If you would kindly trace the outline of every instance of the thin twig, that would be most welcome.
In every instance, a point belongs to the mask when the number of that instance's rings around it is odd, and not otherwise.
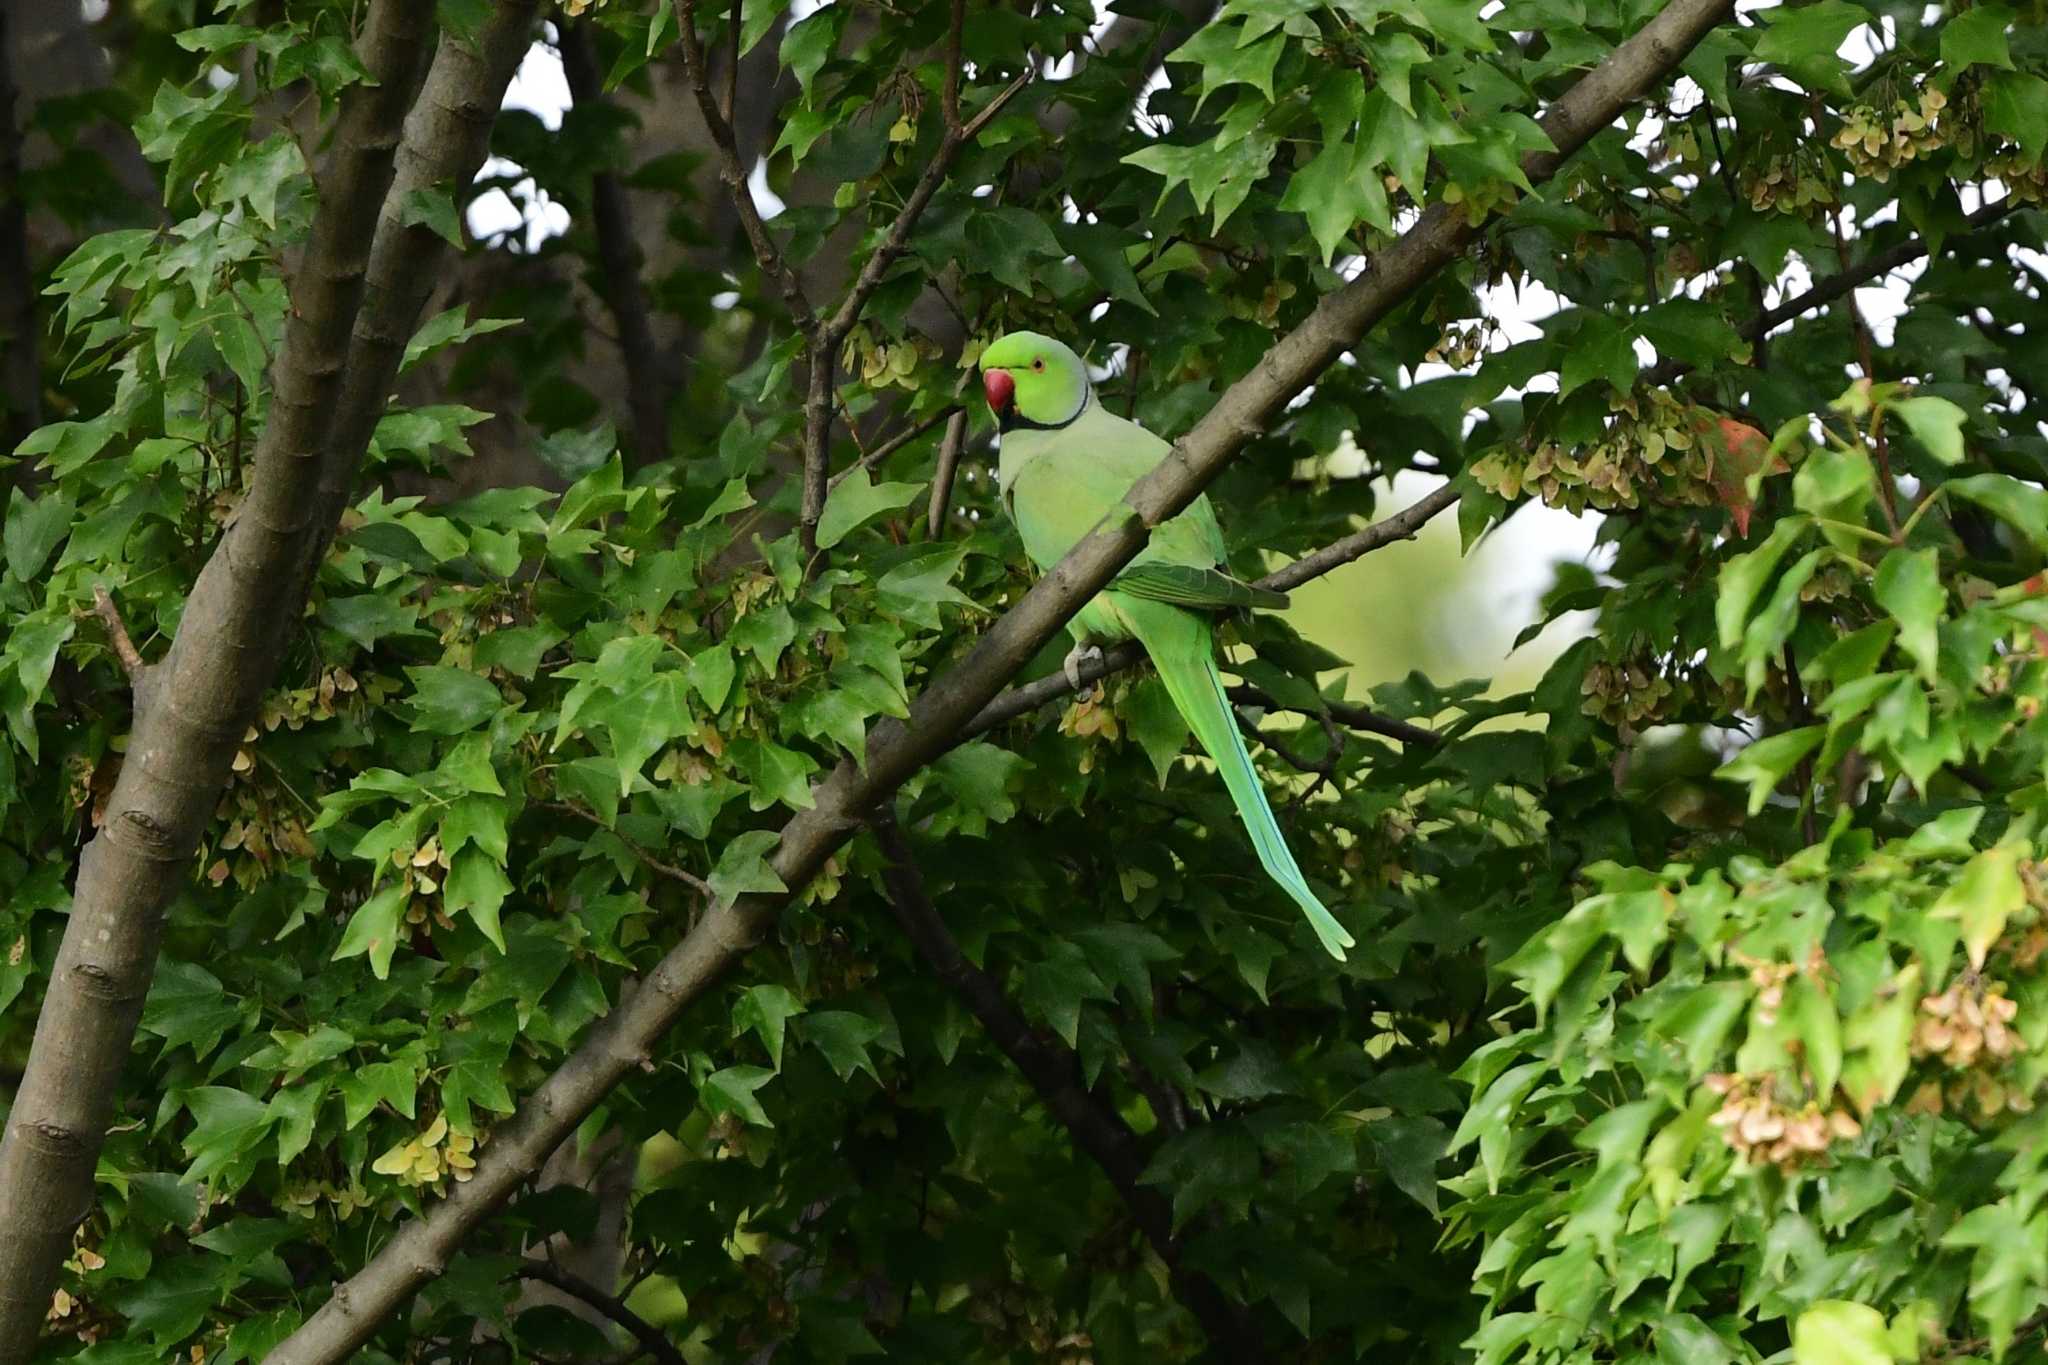
[[[1236,704],[1257,706],[1270,711],[1287,711],[1314,717],[1327,727],[1334,724],[1358,731],[1376,734],[1418,746],[1434,748],[1443,743],[1443,737],[1431,730],[1386,716],[1360,705],[1326,700],[1321,710],[1311,711],[1283,703],[1261,689],[1247,683],[1226,688],[1227,697]]]
[[[1034,76],[1037,64],[1028,61],[1023,72],[964,125],[949,120],[938,149],[830,320],[820,320],[793,269],[770,237],[748,186],[748,169],[740,163],[730,122],[712,95],[702,41],[696,30],[696,0],[677,0],[686,72],[720,158],[721,174],[764,275],[778,280],[791,315],[803,336],[808,357],[799,535],[807,565],[817,562],[816,534],[828,488],[830,432],[834,415],[832,394],[836,353],[905,246],[921,216],[960,152]],[[964,9],[955,6],[955,39],[949,39],[950,76],[956,114],[960,59],[956,27],[964,22]]]
[[[927,511],[927,531],[929,539],[936,540],[942,533],[950,511],[952,491],[958,464],[964,451],[968,424],[965,408],[954,411],[948,423],[940,445],[936,470]]]
[[[715,893],[708,881],[687,870],[663,860],[615,828],[608,825],[594,812],[570,802],[544,801],[533,803],[539,808],[572,815],[607,831],[651,870],[664,877],[688,886],[708,898],[714,897]]]
[[[1233,707],[1232,712],[1239,730],[1248,739],[1269,750],[1299,772],[1312,773],[1326,780],[1333,774],[1342,752],[1334,747],[1319,761],[1309,760],[1261,729],[1252,719]]]
[[[1259,580],[1257,586],[1285,592],[1394,541],[1412,538],[1432,516],[1456,503],[1460,495],[1453,485],[1445,484],[1402,511],[1306,556]],[[961,743],[1074,690],[1063,671],[1056,671],[1042,678],[1004,691],[986,704],[958,734]],[[1126,643],[1104,652],[1101,658],[1079,664],[1076,671],[1082,685],[1139,663],[1146,655],[1137,643]],[[1357,727],[1407,742],[1434,744],[1438,738],[1427,731],[1356,708]]]
[[[686,1359],[665,1333],[629,1308],[621,1298],[606,1292],[591,1283],[551,1262],[542,1260],[525,1260],[515,1272],[518,1277],[542,1283],[579,1300],[601,1313],[631,1334],[646,1354],[666,1365],[686,1365]]]
[[[1244,1315],[1207,1276],[1186,1266],[1165,1197],[1141,1181],[1149,1162],[1136,1135],[1112,1106],[1082,1086],[1076,1054],[1036,1035],[992,975],[967,960],[933,902],[890,803],[883,802],[868,819],[888,863],[883,873],[890,907],[901,929],[931,970],[977,1019],[989,1037],[1031,1085],[1045,1107],[1103,1172],[1122,1199],[1144,1237],[1168,1269],[1175,1295],[1201,1325],[1217,1358],[1247,1361],[1263,1358]]]
[[[922,420],[907,430],[887,440],[865,455],[856,463],[832,476],[827,489],[835,489],[856,471],[864,468],[871,471],[900,449],[922,437],[957,413],[963,413],[965,409],[956,404],[941,409]]]
[[[1259,581],[1259,586],[1286,593],[1339,567],[1395,541],[1412,539],[1429,520],[1458,501],[1461,493],[1454,485],[1447,483],[1426,494],[1410,506],[1347,537],[1306,555]]]
[[[107,589],[102,585],[94,585],[94,610],[105,625],[114,654],[132,683],[139,680],[148,665],[133,643],[118,610]]]
[[[903,251],[917,221],[960,153],[1034,77],[1037,65],[1028,63],[1022,73],[999,91],[966,125],[947,129],[936,152],[879,245],[864,264],[852,287],[824,331],[835,347],[849,334],[891,265]]]

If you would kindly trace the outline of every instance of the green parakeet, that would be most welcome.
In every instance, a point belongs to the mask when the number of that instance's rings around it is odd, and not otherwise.
[[[1225,547],[1213,510],[1205,496],[1154,530],[1146,549],[1068,623],[1079,644],[1067,659],[1068,675],[1104,641],[1138,640],[1150,656],[1174,703],[1219,769],[1267,874],[1299,904],[1325,948],[1340,961],[1355,941],[1310,889],[1282,836],[1233,717],[1215,661],[1210,614],[1231,608],[1285,606],[1286,597],[1239,581],[1224,571]],[[1044,571],[1064,556],[1171,449],[1166,441],[1105,409],[1095,396],[1082,359],[1066,345],[1038,333],[1014,332],[993,343],[980,357],[985,394],[1001,428],[998,488],[1033,565]]]

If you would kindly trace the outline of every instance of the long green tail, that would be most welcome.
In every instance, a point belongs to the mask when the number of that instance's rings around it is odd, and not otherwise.
[[[1151,657],[1168,692],[1205,751],[1216,762],[1267,874],[1300,906],[1326,950],[1340,962],[1355,941],[1309,888],[1278,826],[1250,756],[1237,730],[1213,656],[1214,646],[1208,622],[1182,609],[1116,594],[1117,607]]]

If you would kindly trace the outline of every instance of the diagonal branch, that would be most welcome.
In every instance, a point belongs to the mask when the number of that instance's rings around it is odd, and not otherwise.
[[[1447,483],[1431,491],[1405,509],[1303,557],[1260,580],[1259,586],[1282,592],[1289,591],[1395,541],[1412,539],[1426,522],[1458,501],[1461,493],[1453,484]]]
[[[1213,1354],[1230,1360],[1255,1361],[1263,1355],[1247,1321],[1210,1278],[1186,1267],[1182,1242],[1174,1233],[1170,1206],[1158,1191],[1140,1183],[1149,1161],[1136,1135],[1112,1107],[1083,1087],[1075,1054],[1039,1038],[1011,1003],[998,980],[966,959],[930,897],[921,872],[888,803],[878,806],[869,821],[888,863],[883,875],[897,922],[930,969],[976,1018],[994,1043],[1028,1081],[1044,1105],[1111,1182],[1147,1242],[1167,1267],[1174,1294],[1203,1327]]]
[[[1082,541],[984,634],[966,659],[922,691],[906,721],[882,721],[868,736],[866,766],[844,763],[812,793],[815,805],[784,824],[772,866],[787,888],[801,889],[900,783],[955,745],[959,734],[1004,685],[1145,543],[1149,528],[1188,505],[1250,439],[1346,350],[1460,253],[1478,231],[1458,209],[1437,205],[1375,261],[1372,269],[1323,299],[1302,326],[1275,345],[1128,495],[1122,508]],[[712,904],[687,934],[493,1134],[471,1180],[455,1188],[425,1215],[406,1224],[292,1336],[266,1357],[267,1365],[341,1361],[442,1268],[467,1236],[496,1210],[657,1043],[679,1016],[765,936],[794,889]],[[1660,13],[1577,83],[1542,120],[1556,150],[1524,159],[1525,174],[1539,182],[1672,70],[1698,40],[1733,11],[1733,0],[1671,0]]]
[[[905,248],[914,227],[962,149],[972,141],[1032,79],[1036,68],[1027,64],[1025,71],[1006,85],[966,124],[949,124],[934,155],[881,242],[865,262],[853,286],[825,330],[828,341],[835,346],[853,329],[870,298],[883,282],[887,272]],[[959,60],[957,35],[951,46],[954,61]],[[956,6],[956,23],[960,12]]]
[[[882,443],[855,463],[833,475],[828,484],[828,490],[836,487],[858,469],[873,470],[901,448],[929,433],[934,428],[956,416],[964,414],[965,409],[957,404],[943,408],[920,421],[910,428]]]
[[[630,207],[624,187],[614,170],[598,169],[591,176],[591,213],[598,254],[598,291],[616,321],[620,352],[626,372],[634,465],[643,467],[666,457],[670,375],[654,336],[647,294],[641,277],[642,255],[634,236]],[[577,108],[591,108],[603,101],[601,81],[586,21],[562,21],[558,46],[571,96]]]
[[[1738,329],[1742,338],[1758,343],[1776,328],[1811,311],[1825,306],[1873,279],[1886,275],[1929,254],[1931,246],[1924,237],[1914,236],[1820,281],[1799,295],[1768,310]],[[1982,207],[1968,216],[1966,232],[1974,232],[1990,225],[2020,206],[2012,197]],[[1665,385],[1696,368],[1692,364],[1669,358],[1643,372],[1642,380],[1653,386]]]
[[[357,45],[371,79],[346,91],[308,242],[292,283],[283,344],[270,375],[272,398],[241,512],[198,577],[168,652],[138,697],[128,756],[109,799],[107,820],[82,855],[72,908],[0,1155],[0,1363],[29,1357],[75,1225],[91,1208],[95,1167],[154,965],[164,912],[225,784],[231,760],[272,678],[303,600],[305,555],[324,535],[319,492],[326,464],[337,453],[334,435],[354,401],[381,408],[390,375],[364,390],[353,365],[357,327],[405,277],[414,252],[433,257],[438,239],[425,226],[389,238],[376,228],[401,214],[393,184],[465,183],[483,159],[485,133],[532,31],[533,0],[500,0],[475,48],[444,42],[417,106],[408,114],[418,62],[433,27],[432,8],[405,0],[373,0]],[[358,425],[366,443],[374,412]]]
[[[686,1358],[665,1333],[629,1308],[622,1299],[545,1260],[528,1260],[521,1263],[516,1272],[519,1277],[545,1284],[590,1306],[629,1332],[647,1355],[664,1365],[685,1365]]]

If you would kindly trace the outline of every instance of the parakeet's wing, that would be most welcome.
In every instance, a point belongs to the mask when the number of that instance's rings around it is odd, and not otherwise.
[[[1220,569],[1170,563],[1137,563],[1130,566],[1113,580],[1111,586],[1134,596],[1203,611],[1216,611],[1240,608],[1279,609],[1288,605],[1288,596],[1243,582]]]
[[[1008,505],[1030,558],[1039,568],[1048,568],[1118,503],[1136,481],[1155,467],[1171,448],[1165,440],[1093,404],[1073,424],[1057,432],[1019,432],[1004,436],[1005,442],[1016,442],[1018,471],[1009,486]],[[1204,496],[1160,526],[1131,566],[1174,565],[1213,571],[1225,561],[1225,545],[1211,505]],[[1187,601],[1190,606],[1272,605],[1266,602],[1241,603],[1235,600],[1248,585],[1231,590],[1216,582],[1206,590],[1233,599],[1219,602]],[[1140,594],[1156,591],[1203,592],[1191,579],[1158,587],[1141,581]]]

